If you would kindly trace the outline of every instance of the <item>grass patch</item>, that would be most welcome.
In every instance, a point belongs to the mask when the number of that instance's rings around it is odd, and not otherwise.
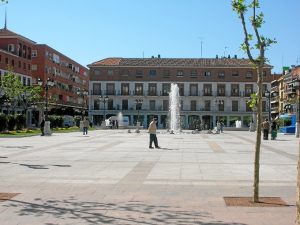
[[[29,136],[40,135],[41,133],[40,129],[22,129],[24,130],[10,131],[6,131],[0,132],[0,137],[24,137]],[[79,127],[73,126],[75,127],[63,128],[54,128],[50,130],[54,133],[62,133],[77,132],[81,132]],[[88,131],[95,130],[95,129],[96,128],[92,127],[88,129],[90,130]]]

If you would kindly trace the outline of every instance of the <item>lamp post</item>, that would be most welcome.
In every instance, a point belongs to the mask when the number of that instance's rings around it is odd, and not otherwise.
[[[48,119],[48,91],[50,87],[54,86],[54,82],[53,80],[49,78],[44,83],[42,79],[38,78],[37,83],[45,89],[45,122],[44,131],[45,135],[51,135],[50,125],[50,121]]]
[[[78,89],[77,91],[77,95],[81,97],[82,97],[82,105],[81,116],[82,120],[84,119],[84,115],[85,101],[85,96],[89,95],[88,94],[88,93],[89,92],[84,89],[80,90],[82,89]]]
[[[135,102],[136,104],[136,108],[138,112],[137,123],[137,127],[135,132],[137,133],[141,132],[139,130],[140,125],[139,116],[139,112],[141,108],[143,101],[143,99],[136,99]]]
[[[107,96],[102,96],[102,94],[99,98],[100,103],[101,102],[103,102],[104,106],[103,111],[103,126],[106,126],[105,121],[106,117],[105,110],[105,106],[109,99],[109,97]]]
[[[268,119],[270,123],[271,121],[271,92],[269,90],[265,90],[265,95],[268,99]]]

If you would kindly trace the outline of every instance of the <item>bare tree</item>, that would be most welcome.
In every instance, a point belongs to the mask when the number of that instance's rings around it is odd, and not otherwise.
[[[232,0],[231,4],[232,4],[233,9],[238,15],[241,20],[244,36],[244,41],[240,47],[247,53],[249,59],[257,71],[257,96],[256,101],[257,115],[257,119],[255,151],[254,167],[253,200],[255,202],[259,202],[259,173],[260,157],[261,135],[262,111],[262,98],[263,69],[268,59],[265,56],[265,52],[270,45],[277,42],[273,39],[267,38],[260,34],[259,30],[264,22],[264,16],[261,11],[258,15],[257,11],[260,7],[259,0],[252,0],[250,4],[248,5],[246,0]],[[248,28],[249,26],[245,18],[248,9],[251,11],[250,22],[254,35],[250,33]],[[256,54],[259,55],[255,58],[252,54]]]

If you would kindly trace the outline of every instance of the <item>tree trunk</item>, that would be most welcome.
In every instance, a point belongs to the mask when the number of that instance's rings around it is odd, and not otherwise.
[[[300,141],[299,139],[298,149],[299,155],[298,159],[297,172],[298,170],[297,179],[297,197],[296,201],[297,209],[297,216],[296,221],[297,219],[296,224],[299,225],[300,225]]]
[[[255,202],[259,202],[259,176],[260,158],[260,154],[261,138],[261,134],[262,114],[262,67],[258,65],[257,72],[258,77],[257,84],[258,89],[257,96],[257,117],[256,136],[255,152],[254,169],[254,182],[253,186],[254,190],[253,195],[253,201]]]

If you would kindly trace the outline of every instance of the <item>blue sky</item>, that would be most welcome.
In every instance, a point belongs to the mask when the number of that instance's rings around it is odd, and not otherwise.
[[[8,29],[29,38],[38,43],[48,45],[85,66],[91,63],[107,57],[145,57],[158,56],[172,58],[196,58],[201,57],[201,42],[202,44],[202,57],[211,58],[217,55],[221,56],[236,55],[241,58],[246,56],[239,47],[243,40],[243,35],[240,21],[237,16],[232,10],[230,0],[86,0],[10,0],[7,6],[8,24]],[[300,0],[261,0],[261,7],[265,15],[265,22],[262,32],[266,37],[275,38],[279,42],[265,53],[274,67],[273,72],[280,73],[282,66],[300,65],[300,32],[299,27],[300,15],[299,11],[300,5]],[[0,5],[0,25],[4,19],[5,5]]]

